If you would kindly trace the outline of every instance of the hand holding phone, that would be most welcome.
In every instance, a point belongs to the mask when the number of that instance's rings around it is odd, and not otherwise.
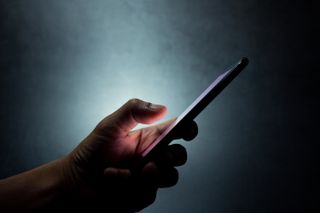
[[[138,159],[138,164],[133,166],[135,168],[145,164],[151,158],[161,151],[160,150],[164,148],[174,139],[174,135],[176,131],[184,125],[189,122],[192,122],[201,111],[225,88],[248,64],[248,59],[244,57],[230,69],[223,73],[215,80],[211,83],[207,89],[203,91],[198,98],[196,98],[194,102],[179,116],[177,118],[162,134],[141,153],[140,159]]]

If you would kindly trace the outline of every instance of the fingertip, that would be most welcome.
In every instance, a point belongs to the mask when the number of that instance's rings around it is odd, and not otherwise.
[[[132,106],[137,106],[132,108],[131,114],[136,122],[146,124],[150,124],[164,117],[167,112],[167,107],[163,105],[155,104],[150,102],[146,102],[138,99],[133,99],[136,101],[130,101],[133,102]]]
[[[147,108],[152,111],[162,112],[166,112],[167,111],[167,107],[163,105],[151,103],[149,103],[151,102],[147,103]]]
[[[197,136],[198,132],[198,126],[196,122],[194,121],[190,121],[192,122],[188,123],[187,128],[186,126],[187,130],[188,131],[185,131],[182,138],[187,141],[191,141],[192,140]]]
[[[163,159],[162,158],[162,163],[167,165],[174,166],[180,166],[184,165],[187,161],[187,151],[185,147],[179,144],[174,144],[169,146],[168,146]],[[161,165],[161,162],[160,163]]]
[[[174,135],[173,139],[179,139],[181,138],[185,140],[186,141],[190,141],[194,139],[197,136],[198,132],[198,126],[196,122],[192,120],[193,121],[188,121],[179,125],[179,126],[174,133]]]
[[[155,163],[153,162],[149,162],[143,167],[142,171],[142,175],[144,180],[148,183],[153,184],[157,183],[158,179],[159,171]]]
[[[159,187],[162,188],[171,187],[177,184],[179,180],[179,173],[177,169],[173,167],[169,168],[166,169],[168,170],[164,170],[161,174],[159,180]]]
[[[154,104],[149,102],[149,103],[146,104],[146,108],[149,110],[152,115],[153,116],[151,116],[149,121],[146,122],[149,123],[149,124],[161,119],[162,118],[167,114],[168,110],[166,106],[162,105]]]
[[[153,162],[148,162],[143,168],[142,172],[145,174],[154,174],[158,172],[158,169],[155,163]]]

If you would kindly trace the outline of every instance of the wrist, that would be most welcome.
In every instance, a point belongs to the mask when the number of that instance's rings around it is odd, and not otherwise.
[[[66,187],[65,180],[63,172],[63,167],[64,163],[63,159],[58,159],[35,169],[35,173],[38,172],[38,175],[35,174],[35,178],[37,175],[39,178],[37,186],[38,198],[40,201],[39,206],[35,206],[35,209],[46,210],[53,209],[59,205],[64,200],[65,194],[69,191]]]
[[[86,201],[87,199],[86,198],[90,197],[91,192],[90,192],[87,181],[83,176],[87,176],[84,174],[86,173],[83,169],[78,166],[74,159],[73,153],[70,153],[70,154],[61,159],[60,158],[61,176],[60,182],[63,189],[63,194],[61,202],[63,203],[67,202],[69,206],[70,205],[78,205],[83,204],[82,201]]]

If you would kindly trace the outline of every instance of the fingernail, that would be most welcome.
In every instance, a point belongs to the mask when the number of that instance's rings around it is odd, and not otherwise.
[[[149,103],[151,104],[148,104],[148,108],[152,110],[157,110],[165,108],[165,106],[156,104]]]

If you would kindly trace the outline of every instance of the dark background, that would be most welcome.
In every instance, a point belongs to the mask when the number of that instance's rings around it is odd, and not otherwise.
[[[156,202],[143,212],[315,212],[319,205],[319,184],[316,174],[320,169],[317,161],[319,137],[319,122],[318,118],[319,98],[317,90],[319,86],[318,69],[315,65],[319,56],[319,6],[316,1],[238,0],[162,0],[128,0],[88,1],[82,0],[58,1],[38,0],[20,1],[0,0],[0,67],[1,74],[0,85],[0,178],[10,176],[65,155],[91,131],[99,120],[119,107],[129,98],[135,97],[167,105],[170,111],[167,117],[178,116],[208,84],[226,68],[243,56],[250,58],[249,66],[197,119],[200,131],[198,137],[191,143],[186,144],[189,155],[189,163],[180,169],[180,181],[176,187],[159,191]]]

